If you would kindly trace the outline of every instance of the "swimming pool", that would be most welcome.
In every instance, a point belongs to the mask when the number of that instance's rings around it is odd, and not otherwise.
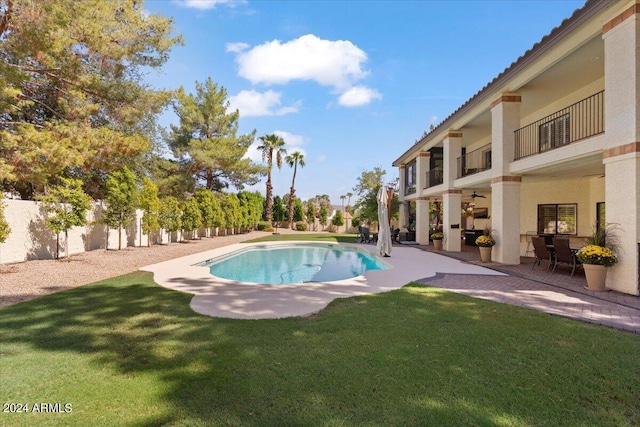
[[[209,267],[210,275],[234,281],[277,285],[282,284],[298,284],[308,282],[322,282],[342,280],[358,276],[369,270],[387,270],[388,265],[374,256],[360,249],[332,244],[289,244],[282,246],[254,246],[220,257],[203,262],[195,265]]]

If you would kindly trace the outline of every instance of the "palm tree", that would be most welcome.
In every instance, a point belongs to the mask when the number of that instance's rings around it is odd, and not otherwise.
[[[348,197],[345,195],[341,195],[340,198],[342,201],[342,211],[344,211],[344,200]]]
[[[290,191],[289,204],[288,208],[289,220],[289,228],[292,228],[293,218],[293,212],[295,188],[295,180],[298,166],[303,167],[306,165],[304,161],[304,155],[298,151],[294,151],[291,155],[287,155],[285,160],[289,166],[294,168],[292,183]]]
[[[347,209],[350,205],[350,199],[353,195],[353,193],[352,192],[348,192],[346,195],[348,198],[347,205]]]
[[[272,220],[272,205],[273,201],[272,196],[272,185],[271,181],[272,177],[273,157],[274,152],[276,155],[276,163],[279,170],[282,166],[282,159],[286,151],[284,147],[285,143],[282,138],[274,134],[270,134],[259,137],[263,144],[257,147],[258,150],[262,151],[262,159],[268,163],[268,176],[266,184],[266,204],[265,211],[266,221],[271,222]]]

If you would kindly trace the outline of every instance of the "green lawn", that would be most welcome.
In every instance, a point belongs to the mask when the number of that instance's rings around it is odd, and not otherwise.
[[[233,320],[204,317],[189,310],[190,296],[158,287],[148,273],[139,272],[65,291],[0,310],[0,401],[8,403],[71,403],[72,413],[0,413],[0,425],[155,426],[400,426],[640,426],[640,336],[412,284],[390,293],[337,300],[313,318],[292,318],[280,320]]]

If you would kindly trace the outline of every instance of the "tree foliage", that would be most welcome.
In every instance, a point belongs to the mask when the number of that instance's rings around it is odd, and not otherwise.
[[[58,235],[63,231],[65,234],[65,252],[67,260],[70,260],[68,249],[68,230],[73,227],[85,225],[87,222],[86,217],[86,213],[91,207],[91,198],[82,189],[82,181],[74,179],[61,178],[60,183],[49,188],[46,195],[42,199],[47,216],[45,224]]]
[[[328,211],[327,206],[323,204],[323,205],[320,206],[318,215],[319,221],[319,222],[323,227],[327,225],[328,217]]]
[[[260,221],[262,214],[262,210],[264,203],[264,197],[258,192],[252,192],[242,191],[238,193],[240,205],[244,212],[246,220],[242,227],[248,228],[252,228]]]
[[[284,221],[285,217],[285,210],[282,198],[279,196],[275,196],[273,199],[273,215],[272,217],[273,221],[279,222]]]
[[[344,218],[343,214],[341,210],[337,210],[331,221],[332,225],[336,226],[340,226],[344,225]]]
[[[236,194],[230,193],[232,194],[221,194],[221,204],[224,215],[223,226],[226,230],[233,229],[240,226],[241,222],[240,209],[240,202]]]
[[[293,206],[292,218],[294,222],[296,222],[303,221],[305,217],[304,208],[304,206],[302,202],[299,198],[295,198],[295,200]]]
[[[194,196],[198,203],[202,219],[202,224],[205,228],[210,229],[221,226],[223,221],[223,213],[221,209],[219,198],[214,195],[211,191],[202,187],[197,189]]]
[[[238,111],[228,112],[227,93],[223,86],[219,88],[209,77],[204,84],[196,81],[196,95],[188,94],[181,87],[177,93],[177,100],[174,105],[174,110],[179,119],[179,126],[171,125],[171,132],[168,138],[169,145],[175,156],[179,159],[185,171],[194,178],[196,182],[202,182],[207,190],[219,191],[232,186],[241,189],[246,185],[252,185],[258,182],[260,176],[264,174],[264,168],[244,156],[255,137],[255,131],[249,134],[237,135],[239,115]]]
[[[103,213],[103,222],[111,228],[117,228],[119,232],[119,238],[118,249],[120,250],[122,246],[122,238],[121,236],[122,228],[126,227],[132,222],[135,217],[136,208],[138,203],[138,191],[136,183],[136,178],[132,171],[126,167],[121,170],[112,173],[107,180],[107,193],[105,199],[107,207]]]
[[[380,187],[384,183],[383,179],[387,172],[380,167],[376,167],[372,170],[368,171],[363,171],[358,179],[358,183],[353,189],[359,198],[355,205],[358,219],[362,222],[372,223],[378,220],[378,209],[377,194]]]
[[[168,196],[160,199],[159,221],[160,227],[169,233],[178,231],[182,229],[182,212],[178,200],[172,196]]]
[[[200,209],[198,205],[197,199],[192,197],[182,203],[182,229],[187,232],[191,233],[193,239],[193,231],[201,227],[202,225],[202,217]]]
[[[282,138],[274,134],[268,134],[258,138],[263,142],[257,148],[262,154],[263,161],[267,162],[266,202],[265,215],[267,221],[278,220],[273,218],[272,207],[272,198],[273,193],[272,180],[273,158],[275,154],[276,165],[279,170],[282,166],[283,156],[287,153],[284,147],[285,143]]]
[[[143,72],[159,67],[167,60],[170,49],[182,40],[171,35],[173,29],[171,21],[159,15],[150,14],[139,1],[106,2],[101,0],[22,0],[3,2],[0,13],[0,180],[28,197],[43,189],[46,183],[63,173],[79,176],[89,171],[102,170],[106,173],[118,169],[149,148],[147,135],[157,115],[171,98],[168,92],[151,90],[143,81]]]
[[[148,235],[148,246],[150,246],[151,240],[151,233],[159,231],[160,226],[158,220],[160,204],[160,200],[158,196],[158,187],[147,177],[143,177],[142,186],[139,196],[139,206],[143,211],[142,226],[142,230],[144,234]]]
[[[3,196],[1,191],[0,194],[0,243],[4,243],[11,232],[11,229],[5,217],[4,209],[6,205],[3,201]]]

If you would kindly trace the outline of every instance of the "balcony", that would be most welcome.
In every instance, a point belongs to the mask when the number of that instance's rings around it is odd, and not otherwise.
[[[604,90],[537,121],[515,131],[515,160],[544,152],[570,144],[577,141],[591,137],[604,132]]]
[[[437,167],[428,171],[427,171],[426,175],[425,188],[429,188],[443,183],[444,173],[442,167]]]
[[[487,170],[491,169],[491,145],[490,143],[486,145],[465,154],[457,159],[457,178],[459,178],[470,175]]]

